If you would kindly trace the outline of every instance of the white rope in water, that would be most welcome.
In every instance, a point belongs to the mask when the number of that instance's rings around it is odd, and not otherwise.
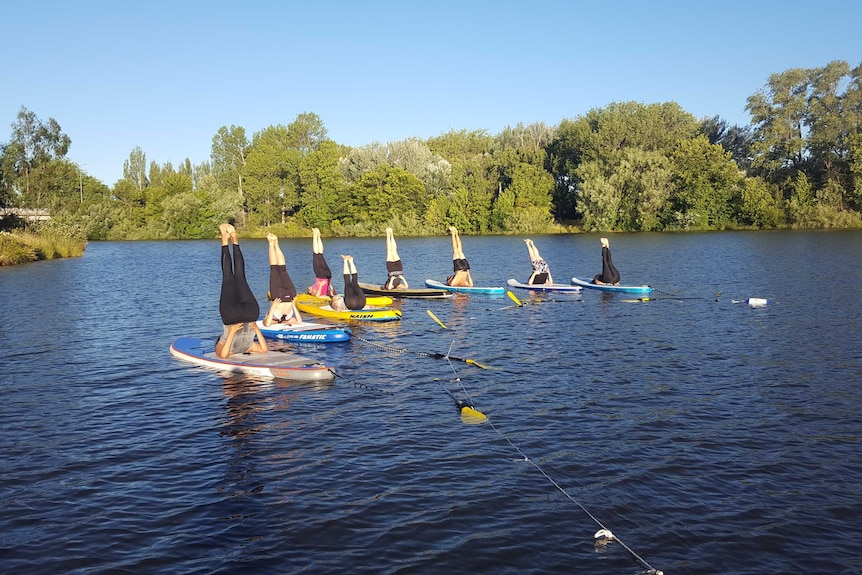
[[[537,470],[555,487],[565,496],[591,518],[600,528],[594,536],[596,540],[605,543],[612,541],[616,541],[638,561],[646,570],[645,575],[664,575],[662,571],[654,568],[645,560],[603,525],[590,511],[574,498],[538,464],[529,457],[488,419],[488,423],[495,432],[502,438],[529,463]],[[464,385],[451,362],[447,360],[457,382],[459,383],[464,394],[472,404],[471,400]],[[454,344],[454,339],[449,349],[449,354]]]
[[[600,528],[595,535],[596,540],[602,539],[606,542],[611,541],[616,541],[638,561],[643,566],[647,569],[646,573],[653,575],[663,575],[663,572],[654,568],[645,560],[621,540],[617,537],[595,516],[590,511],[574,498],[545,471],[541,466],[531,459],[490,421],[489,418],[488,422],[492,429],[497,433],[530,464],[536,469],[555,487],[565,496],[589,516]]]
[[[488,423],[494,431],[510,445],[525,461],[529,463],[541,474],[558,490],[596,523],[600,529],[593,535],[597,542],[606,543],[614,540],[618,543],[647,570],[645,575],[664,575],[662,571],[656,569],[620,539],[613,534],[604,524],[583,505],[573,497],[538,464],[529,457],[525,453],[488,419]],[[459,384],[463,393],[472,406],[473,403],[462,381],[448,356],[451,352],[454,343],[454,339],[445,358],[449,365],[454,377],[451,381]],[[357,337],[363,343],[389,351],[399,353],[408,353],[410,350],[391,347],[379,344]],[[419,352],[412,352],[430,356],[431,354]]]

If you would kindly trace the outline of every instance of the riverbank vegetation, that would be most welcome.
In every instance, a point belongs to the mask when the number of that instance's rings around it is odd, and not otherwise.
[[[89,239],[217,238],[219,222],[234,220],[246,236],[304,236],[315,226],[334,236],[379,236],[387,225],[399,236],[438,235],[453,225],[465,233],[527,234],[582,231],[642,231],[862,227],[862,67],[835,60],[820,68],[788,70],[771,75],[766,85],[746,100],[752,124],[732,127],[719,117],[697,118],[674,103],[615,102],[552,126],[518,124],[494,135],[482,131],[454,130],[429,138],[346,147],[328,138],[323,121],[315,113],[300,113],[290,125],[274,125],[248,136],[243,126],[222,126],[213,137],[210,159],[198,165],[149,162],[142,148],[132,150],[123,167],[123,178],[109,187],[65,158],[72,141],[53,119],[43,124],[33,113],[22,107],[8,143],[0,150],[0,205],[48,209],[55,223]]]
[[[86,245],[86,241],[76,233],[72,234],[56,229],[47,229],[39,231],[28,231],[22,230],[11,232],[0,232],[0,266],[21,264],[41,260],[48,260],[57,258],[78,257],[83,255]]]

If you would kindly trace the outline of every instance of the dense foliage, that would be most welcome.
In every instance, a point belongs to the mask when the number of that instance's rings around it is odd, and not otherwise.
[[[336,235],[378,235],[389,225],[400,235],[436,234],[453,224],[466,233],[528,234],[577,228],[589,231],[626,231],[798,227],[862,227],[862,69],[837,60],[821,68],[788,70],[771,76],[765,86],[746,100],[751,126],[729,126],[719,117],[697,119],[674,102],[651,104],[615,102],[554,126],[517,124],[494,136],[483,131],[451,131],[434,137],[347,148],[328,138],[323,121],[313,113],[300,113],[289,126],[270,126],[248,137],[242,126],[222,126],[213,137],[210,160],[200,165],[147,162],[145,151],[135,147],[123,167],[123,178],[108,187],[65,158],[72,141],[53,118],[45,124],[23,106],[12,126],[11,139],[0,147],[0,208],[11,206],[49,209],[54,227],[71,227],[90,239],[207,238],[216,236],[218,223],[233,219],[249,234],[301,235],[314,225]]]

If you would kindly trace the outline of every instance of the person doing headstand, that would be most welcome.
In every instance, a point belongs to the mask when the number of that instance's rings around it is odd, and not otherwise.
[[[451,286],[473,286],[473,280],[470,271],[470,267],[463,251],[459,234],[455,227],[450,226],[449,230],[452,237],[453,259],[453,275],[448,277],[446,283]]]
[[[362,310],[366,305],[366,295],[359,285],[358,278],[358,273],[352,256],[348,255],[342,255],[343,261],[344,292],[343,297],[335,295],[332,299],[332,305],[333,309],[337,309]],[[340,299],[344,301],[337,301]]]
[[[285,257],[279,245],[277,236],[271,233],[266,235],[269,243],[269,259],[270,267],[269,296],[272,301],[271,305],[263,320],[263,325],[268,327],[275,323],[297,324],[302,322],[302,318],[294,303],[297,291],[287,271]]]
[[[244,258],[241,251],[234,226],[228,223],[220,225],[222,282],[219,305],[219,310],[225,330],[216,343],[215,350],[218,357],[225,358],[232,354],[254,352],[268,352],[266,342],[256,323],[260,312],[259,306],[247,282],[245,274]],[[233,256],[232,260],[229,244],[232,244]]]
[[[335,295],[335,291],[331,284],[331,271],[324,257],[324,249],[319,228],[312,228],[313,268],[316,280],[313,285],[307,289],[309,294],[319,297],[329,297]]]
[[[620,275],[613,263],[609,246],[608,238],[601,238],[602,252],[602,273],[593,278],[593,284],[610,285],[619,285],[620,279]]]
[[[541,257],[538,250],[535,246],[533,240],[529,239],[525,239],[530,259],[532,271],[529,279],[527,283],[531,285],[546,284],[552,284],[553,282],[549,267],[545,260]]]
[[[408,284],[403,274],[403,265],[397,251],[397,247],[392,228],[386,228],[386,246],[387,250],[386,255],[387,279],[383,287],[388,290],[393,289],[408,289]]]

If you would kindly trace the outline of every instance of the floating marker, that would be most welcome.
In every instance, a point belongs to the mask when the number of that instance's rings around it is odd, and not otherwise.
[[[764,298],[750,298],[746,301],[750,307],[764,307],[768,304],[768,300]]]

